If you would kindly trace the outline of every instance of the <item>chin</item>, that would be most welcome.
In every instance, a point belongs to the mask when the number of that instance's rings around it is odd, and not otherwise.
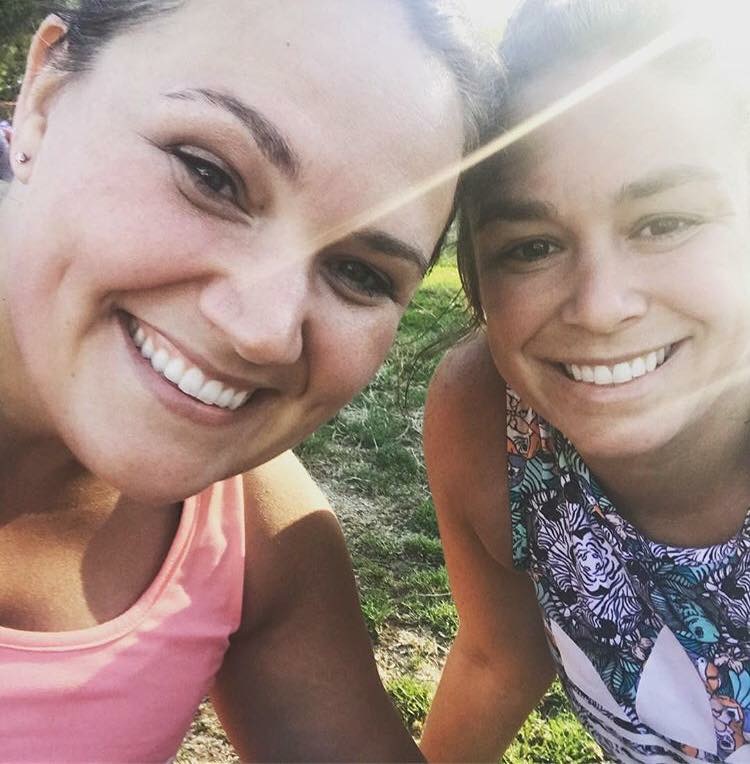
[[[191,475],[182,475],[172,471],[171,465],[165,464],[161,469],[145,468],[136,472],[119,470],[108,475],[97,473],[100,477],[126,497],[139,503],[160,505],[177,503],[197,494],[212,484],[222,479],[225,476],[201,474],[202,470],[193,469]]]
[[[653,454],[666,447],[679,435],[680,427],[671,427],[669,422],[656,422],[652,417],[648,421],[636,420],[601,422],[597,428],[578,428],[570,434],[563,432],[586,462],[636,459]]]
[[[179,453],[179,448],[163,449],[157,454],[153,449],[127,449],[127,443],[116,444],[106,443],[79,442],[71,449],[82,466],[99,480],[129,499],[139,503],[159,505],[174,504],[199,493],[210,485],[232,474],[218,460],[196,454]]]

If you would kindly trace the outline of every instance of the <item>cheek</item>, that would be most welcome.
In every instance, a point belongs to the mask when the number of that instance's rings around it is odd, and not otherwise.
[[[338,407],[342,406],[370,382],[379,369],[394,341],[401,310],[390,307],[386,309],[373,309],[372,312],[381,312],[380,317],[366,316],[370,309],[359,308],[335,323],[330,321],[327,326],[321,326],[317,333],[315,346],[310,348],[309,355],[313,369],[313,379],[323,397]]]
[[[168,182],[169,170],[157,173],[121,169],[115,165],[102,172],[76,178],[67,186],[57,177],[44,186],[44,177],[35,187],[24,205],[26,220],[19,224],[20,235],[11,255],[12,272],[18,275],[16,289],[23,289],[30,299],[45,299],[63,289],[72,297],[99,299],[111,292],[151,288],[200,275],[204,272],[207,252],[215,252],[219,245],[217,228],[196,213],[191,215],[186,202]]]
[[[513,276],[500,276],[486,280],[481,287],[481,298],[486,317],[487,331],[493,355],[497,359],[509,357],[522,350],[528,342],[534,338],[554,313],[554,309],[549,300],[550,290],[528,279],[520,279]]]
[[[674,258],[665,258],[662,266],[651,273],[653,282],[659,285],[660,295],[665,303],[681,314],[689,317],[705,326],[708,331],[750,330],[750,257],[745,246],[739,246],[735,240],[729,240],[724,236],[716,236],[697,243]]]

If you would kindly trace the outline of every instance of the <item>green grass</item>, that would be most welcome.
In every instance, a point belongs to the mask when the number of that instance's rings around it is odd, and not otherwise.
[[[396,344],[376,379],[347,408],[304,443],[297,451],[313,473],[339,489],[368,499],[386,508],[387,526],[348,534],[360,591],[362,607],[372,639],[377,645],[392,629],[407,628],[433,639],[446,649],[457,630],[457,616],[451,597],[433,508],[429,495],[421,452],[422,407],[429,380],[440,354],[425,354],[420,351],[447,336],[456,335],[467,320],[454,258],[448,256],[431,272],[404,317]],[[598,749],[572,715],[558,685],[554,686],[523,728],[502,761],[506,764],[603,762]],[[418,735],[435,687],[413,676],[421,658],[416,653],[400,674],[385,683],[406,724]]]
[[[386,683],[386,688],[390,694],[400,711],[405,724],[412,730],[419,730],[429,708],[433,690],[429,684],[409,677],[399,677]]]
[[[529,718],[504,757],[503,764],[527,764],[531,762],[576,762],[580,764],[592,764],[606,761],[599,747],[581,727],[569,708],[560,685],[556,682],[538,708]]]

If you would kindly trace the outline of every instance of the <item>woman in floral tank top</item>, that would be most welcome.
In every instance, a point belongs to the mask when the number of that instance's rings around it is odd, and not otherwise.
[[[718,4],[631,0],[526,0],[510,21],[501,49],[509,79],[499,105],[503,126],[520,125],[523,136],[469,175],[460,264],[480,326],[474,338],[449,353],[432,383],[425,424],[426,453],[460,625],[426,728],[422,746],[430,760],[495,761],[557,672],[577,714],[612,760],[632,762],[750,762],[750,300],[750,186],[744,60],[736,13]]]

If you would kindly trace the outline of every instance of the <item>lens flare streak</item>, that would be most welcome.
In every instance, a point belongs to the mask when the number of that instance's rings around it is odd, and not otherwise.
[[[725,37],[725,30],[730,29],[737,18],[736,6],[731,1],[717,4],[723,9],[717,12],[715,5],[710,14],[704,6],[694,6],[682,24],[657,36],[649,43],[614,64],[584,83],[457,162],[451,164],[417,184],[352,218],[315,239],[312,243],[314,250],[322,249],[344,238],[356,230],[362,229],[394,212],[444,183],[450,182],[458,175],[494,155],[609,87],[624,79],[681,44],[693,38],[714,35]]]

